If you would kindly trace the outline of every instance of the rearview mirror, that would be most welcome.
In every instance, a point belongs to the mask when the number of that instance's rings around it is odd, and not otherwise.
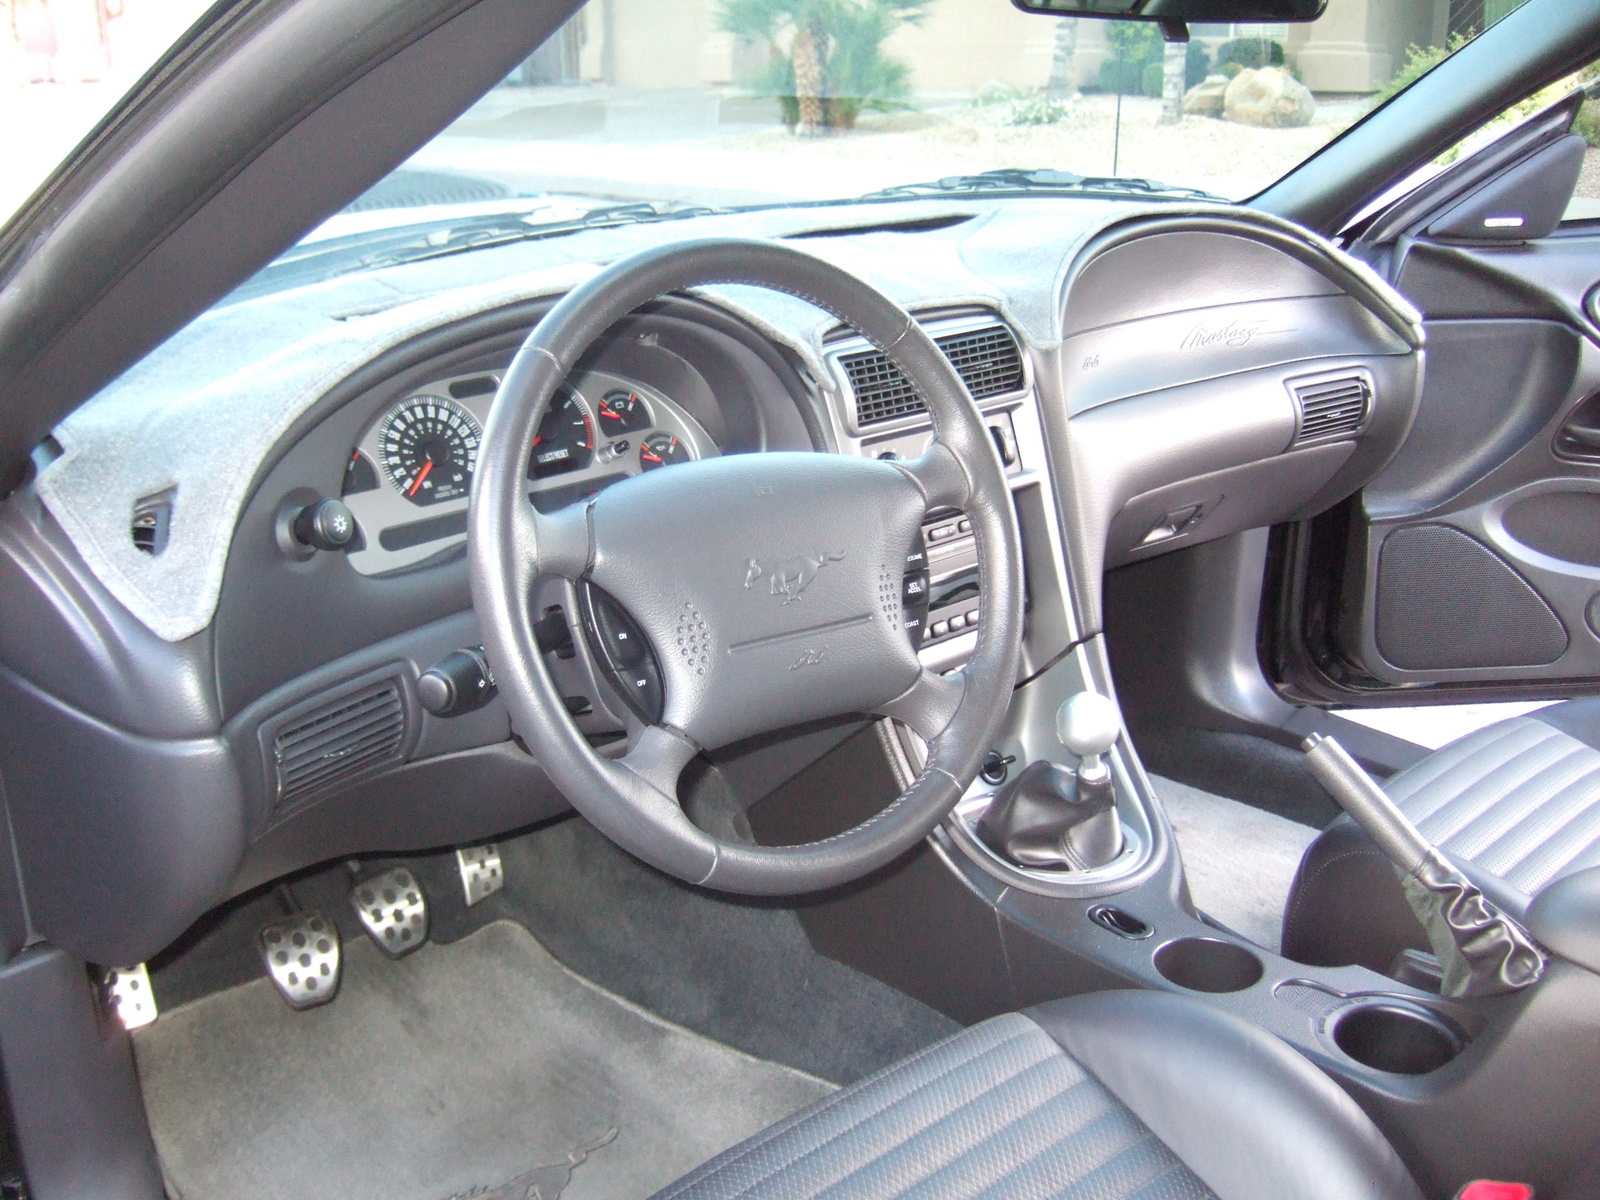
[[[1328,0],[1012,0],[1017,8],[1034,14],[1129,20],[1158,21],[1174,25],[1184,23],[1296,23],[1313,21],[1322,15]]]

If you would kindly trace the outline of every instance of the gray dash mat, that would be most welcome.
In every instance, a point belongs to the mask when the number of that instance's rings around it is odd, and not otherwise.
[[[644,1198],[714,1154],[833,1090],[831,1085],[787,1067],[754,1058],[662,1020],[567,971],[520,925],[501,920],[450,946],[428,945],[405,959],[390,961],[364,939],[347,945],[341,993],[326,1007],[294,1013],[264,978],[178,1007],[135,1035],[135,1050],[150,1121],[170,1189],[177,1200],[442,1200],[460,1196],[594,1200]]]

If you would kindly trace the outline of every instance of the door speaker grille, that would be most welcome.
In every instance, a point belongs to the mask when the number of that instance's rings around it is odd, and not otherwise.
[[[1011,331],[1001,323],[939,337],[933,339],[959,373],[975,401],[1020,390],[1025,378],[1020,348]],[[856,401],[857,423],[862,427],[926,410],[926,403],[899,368],[881,351],[871,350],[842,355],[839,361],[850,382]]]
[[[1293,446],[1358,431],[1366,421],[1372,396],[1372,388],[1367,379],[1359,375],[1290,383],[1290,389],[1296,404],[1299,420]]]
[[[278,813],[294,808],[382,765],[400,761],[405,735],[405,713],[397,682],[391,679],[377,682],[303,714],[275,734],[272,744]]]

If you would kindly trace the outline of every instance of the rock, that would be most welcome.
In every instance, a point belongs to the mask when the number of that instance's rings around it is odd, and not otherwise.
[[[1227,119],[1236,123],[1266,127],[1296,127],[1310,124],[1315,112],[1315,103],[1310,91],[1283,68],[1268,67],[1254,70],[1244,69],[1227,85],[1224,95],[1224,112]]]
[[[1214,74],[1208,76],[1185,93],[1182,102],[1183,114],[1219,118],[1224,116],[1224,95],[1230,81],[1226,75]]]

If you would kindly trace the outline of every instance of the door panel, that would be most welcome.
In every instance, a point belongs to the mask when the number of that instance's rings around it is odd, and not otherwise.
[[[1568,227],[1537,241],[1494,245],[1444,242],[1425,233],[1438,211],[1460,203],[1460,192],[1441,186],[1435,211],[1408,197],[1406,229],[1390,228],[1383,245],[1357,243],[1353,249],[1381,269],[1424,314],[1427,337],[1425,385],[1413,427],[1397,456],[1345,509],[1281,534],[1277,621],[1268,632],[1266,660],[1283,691],[1297,699],[1351,703],[1418,702],[1418,688],[1436,700],[1451,692],[1490,696],[1567,695],[1600,690],[1600,333],[1586,304],[1600,279],[1600,232]],[[1509,174],[1566,133],[1545,123],[1530,131],[1522,158],[1494,147]]]

